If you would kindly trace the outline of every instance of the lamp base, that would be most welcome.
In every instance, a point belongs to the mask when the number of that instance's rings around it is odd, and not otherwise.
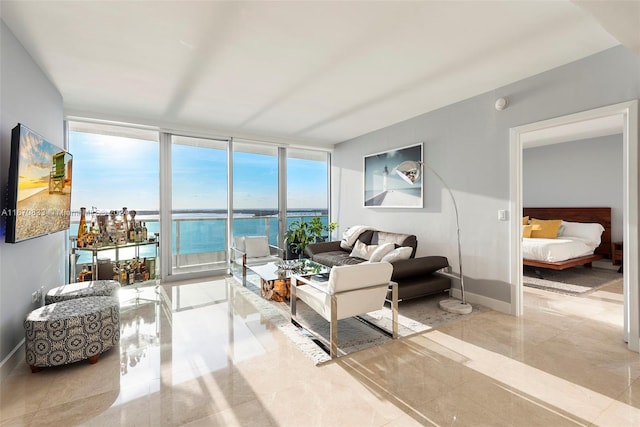
[[[468,314],[472,312],[472,306],[467,303],[463,303],[459,300],[455,299],[446,299],[439,302],[439,307],[445,311],[457,314]]]

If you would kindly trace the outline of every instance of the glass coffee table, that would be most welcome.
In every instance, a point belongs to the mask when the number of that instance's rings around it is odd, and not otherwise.
[[[308,259],[291,260],[280,262],[273,262],[262,265],[252,266],[246,267],[259,276],[261,280],[261,293],[262,297],[279,302],[289,301],[290,295],[290,284],[291,276],[295,274],[305,277],[318,276],[318,280],[328,280],[328,276],[331,268]]]

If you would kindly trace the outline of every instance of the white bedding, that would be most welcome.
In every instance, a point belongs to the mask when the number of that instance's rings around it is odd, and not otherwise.
[[[522,249],[523,259],[549,262],[559,262],[574,258],[593,254],[595,249],[593,243],[587,239],[583,239],[576,237],[550,239],[538,238],[523,238]]]

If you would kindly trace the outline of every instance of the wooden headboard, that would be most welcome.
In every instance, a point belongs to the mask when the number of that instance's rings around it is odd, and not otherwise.
[[[600,223],[605,229],[601,237],[601,244],[595,251],[596,254],[600,254],[607,258],[611,258],[612,245],[611,244],[611,207],[582,207],[570,208],[556,207],[544,208],[540,207],[536,208],[524,208],[523,210],[523,216],[528,216],[531,218],[544,219],[560,219],[571,222]]]

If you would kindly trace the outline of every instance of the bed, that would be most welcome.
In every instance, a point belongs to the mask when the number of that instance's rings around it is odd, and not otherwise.
[[[600,224],[603,229],[598,246],[588,239],[561,236],[560,238],[553,239],[523,238],[523,264],[529,266],[557,270],[561,270],[582,265],[589,268],[594,261],[604,258],[611,258],[611,208],[597,207],[573,208],[523,208],[523,216],[544,220],[561,219],[566,222],[577,223]]]

